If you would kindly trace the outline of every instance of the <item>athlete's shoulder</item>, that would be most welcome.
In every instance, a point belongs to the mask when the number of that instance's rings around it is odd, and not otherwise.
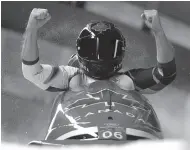
[[[70,58],[68,62],[68,66],[72,66],[78,68],[79,68],[79,63],[77,54],[73,54]]]
[[[66,65],[65,67],[65,65],[61,65],[60,67],[59,65],[60,70],[64,73],[68,73],[66,74],[70,77],[76,75],[78,72],[79,74],[79,68],[74,67]]]
[[[121,89],[126,90],[135,90],[135,86],[133,81],[130,76],[121,72],[119,72],[118,75],[112,77],[111,80],[112,81],[116,83]]]

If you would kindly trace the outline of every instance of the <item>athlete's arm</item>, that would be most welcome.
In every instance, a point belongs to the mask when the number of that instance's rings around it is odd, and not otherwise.
[[[167,63],[173,60],[174,58],[174,50],[171,44],[167,39],[163,29],[161,25],[161,22],[157,11],[155,10],[145,10],[142,16],[142,17],[145,21],[145,22],[149,28],[150,28],[154,35],[156,43],[157,53],[157,60],[158,62],[164,64],[162,63]]]
[[[143,68],[137,69],[133,69],[126,72],[124,73],[127,75],[133,80],[135,87],[136,90],[142,93],[151,94],[161,90],[168,85],[175,79],[176,75],[176,70],[175,61],[173,60],[167,63],[158,63],[156,67],[146,68],[148,69]]]
[[[66,90],[68,88],[68,84],[71,77],[75,75],[77,72],[79,70],[73,67],[63,66],[56,67],[46,64],[40,64],[39,61],[39,53],[37,41],[37,33],[38,29],[42,26],[50,19],[50,15],[46,9],[33,9],[30,16],[24,37],[24,40],[21,54],[22,64],[22,71],[25,78],[40,88],[44,90],[46,90],[54,92]]]
[[[134,83],[135,83],[137,89],[141,91],[149,89],[150,92],[150,90],[154,91],[158,91],[162,89],[169,84],[175,79],[176,75],[176,68],[174,54],[174,50],[172,46],[169,41],[168,41],[162,28],[158,14],[159,13],[155,10],[145,10],[143,16],[141,16],[145,19],[145,23],[146,23],[148,27],[150,27],[154,35],[156,43],[157,53],[157,66],[155,67],[150,68],[146,69],[134,69],[127,72],[125,73],[127,74],[132,78]]]

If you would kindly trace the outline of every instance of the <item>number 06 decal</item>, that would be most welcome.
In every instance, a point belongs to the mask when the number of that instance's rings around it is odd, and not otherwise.
[[[108,139],[112,137],[113,136],[118,139],[123,139],[123,136],[121,132],[113,132],[109,131],[105,131],[102,133],[102,137],[106,139]]]

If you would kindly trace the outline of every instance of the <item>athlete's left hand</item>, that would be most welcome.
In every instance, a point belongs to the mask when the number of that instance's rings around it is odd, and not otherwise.
[[[141,16],[145,23],[154,33],[158,33],[163,31],[160,20],[159,15],[157,10],[144,10],[143,14]]]

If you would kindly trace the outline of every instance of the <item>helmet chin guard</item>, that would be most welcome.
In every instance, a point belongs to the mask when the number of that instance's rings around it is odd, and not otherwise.
[[[126,45],[125,43],[125,39],[119,30],[114,25],[114,24],[104,21],[98,21],[93,23],[87,24],[87,25],[81,32],[77,40],[77,53],[80,64],[80,66],[84,72],[84,73],[93,78],[100,79],[104,79],[108,78],[112,76],[121,69]]]

